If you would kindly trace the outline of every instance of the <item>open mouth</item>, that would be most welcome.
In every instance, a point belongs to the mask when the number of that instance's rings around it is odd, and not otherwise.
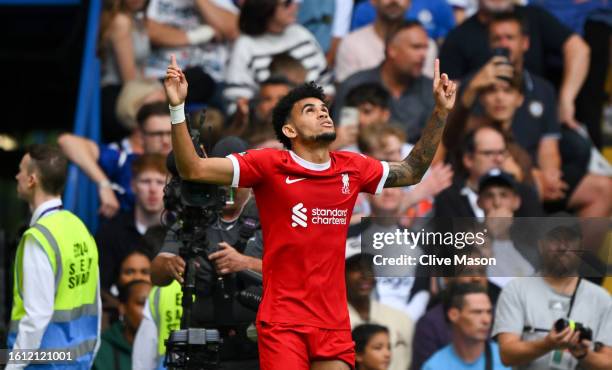
[[[332,127],[334,126],[332,122],[328,120],[325,120],[320,123],[321,126],[326,127]]]

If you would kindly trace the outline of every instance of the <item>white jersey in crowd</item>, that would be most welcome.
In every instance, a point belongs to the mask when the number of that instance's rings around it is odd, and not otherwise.
[[[300,61],[307,71],[306,81],[315,81],[324,88],[326,94],[333,94],[334,90],[331,81],[331,74],[327,69],[327,65],[324,53],[315,38],[309,31],[299,24],[292,24],[279,34],[272,34],[268,33],[255,37],[243,34],[235,41],[225,79],[226,85],[224,96],[230,101],[235,101],[239,98],[252,98],[258,89],[259,84],[270,77],[269,65],[276,54],[286,53]]]

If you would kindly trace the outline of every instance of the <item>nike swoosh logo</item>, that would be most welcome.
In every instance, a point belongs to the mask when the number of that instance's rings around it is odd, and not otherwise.
[[[292,184],[306,179],[307,178],[302,178],[290,179],[288,175],[286,179],[286,184]]]

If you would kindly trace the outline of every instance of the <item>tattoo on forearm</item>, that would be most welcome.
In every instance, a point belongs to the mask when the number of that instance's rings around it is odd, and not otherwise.
[[[389,164],[389,173],[384,187],[394,187],[412,185],[419,182],[429,167],[438,147],[445,125],[447,115],[434,111],[431,116],[425,128],[421,137],[409,155],[402,162],[394,162]]]

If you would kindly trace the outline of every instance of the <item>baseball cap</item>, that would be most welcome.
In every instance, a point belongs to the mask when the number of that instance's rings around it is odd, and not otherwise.
[[[479,193],[483,191],[486,187],[494,185],[503,186],[512,189],[515,193],[518,189],[518,185],[512,174],[503,171],[498,168],[494,168],[481,177],[479,181]]]

